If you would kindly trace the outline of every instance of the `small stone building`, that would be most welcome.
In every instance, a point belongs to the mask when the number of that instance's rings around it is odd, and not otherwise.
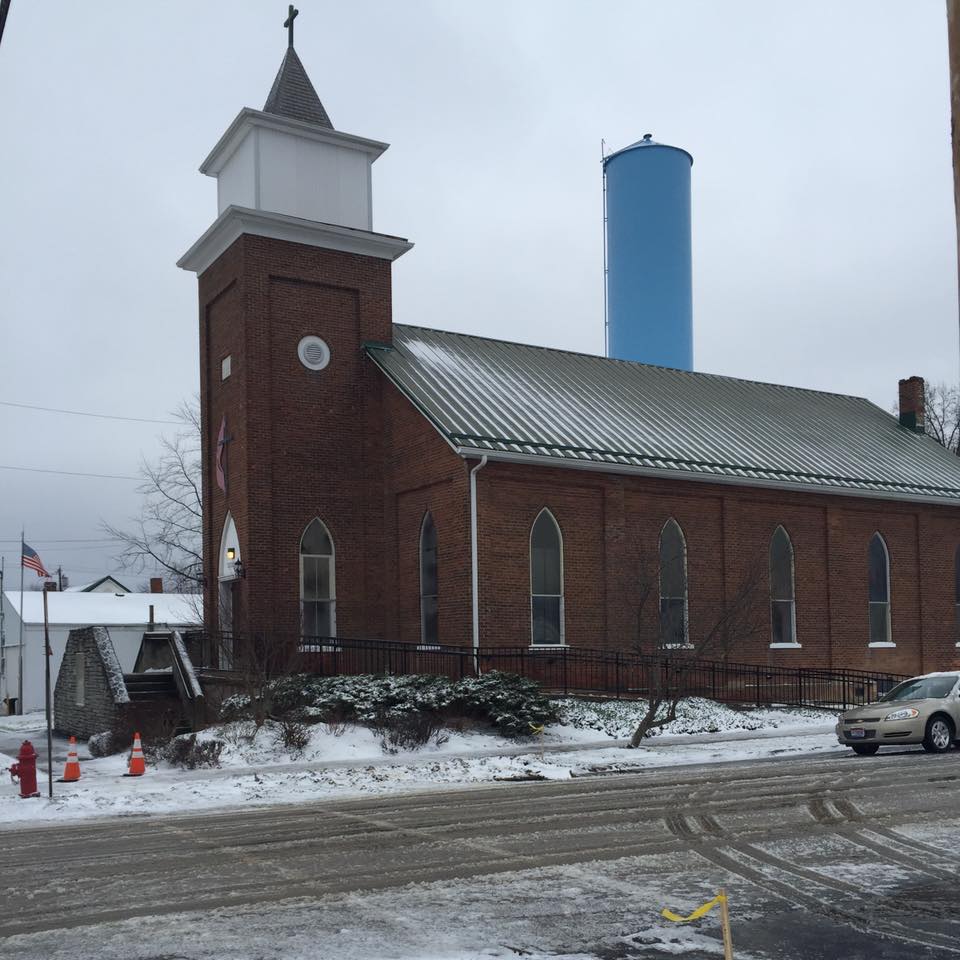
[[[54,693],[54,721],[57,732],[83,739],[115,727],[121,713],[130,701],[122,670],[107,628],[100,625],[70,630]]]

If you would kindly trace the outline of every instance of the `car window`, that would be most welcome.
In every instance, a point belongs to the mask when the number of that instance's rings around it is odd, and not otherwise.
[[[881,701],[908,700],[933,698],[940,699],[946,697],[957,682],[958,675],[941,676],[911,679],[900,684],[881,697]]]

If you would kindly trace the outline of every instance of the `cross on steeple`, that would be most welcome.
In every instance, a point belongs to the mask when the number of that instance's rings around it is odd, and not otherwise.
[[[294,21],[300,12],[290,3],[288,10],[288,17],[284,22],[283,26],[288,29],[288,45],[291,49],[294,45]]]

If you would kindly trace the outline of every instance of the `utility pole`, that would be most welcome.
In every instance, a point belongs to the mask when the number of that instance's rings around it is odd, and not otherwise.
[[[62,567],[58,566],[57,570],[58,592],[63,592],[63,578]]]
[[[951,130],[954,187],[955,212],[958,242],[958,266],[960,266],[960,0],[946,0],[949,77],[950,82]]]
[[[5,701],[8,696],[7,684],[6,655],[6,649],[4,622],[5,615],[4,606],[4,588],[5,558],[0,557],[0,686]]]
[[[10,4],[10,0],[0,0],[0,38],[2,38],[5,24],[9,10]]]

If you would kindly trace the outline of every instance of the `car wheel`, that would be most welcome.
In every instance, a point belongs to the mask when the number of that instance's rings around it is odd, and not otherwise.
[[[939,715],[933,717],[928,721],[923,746],[927,752],[936,753],[942,753],[950,749],[954,736],[954,731],[952,723],[948,718]]]
[[[879,744],[859,744],[851,746],[856,755],[865,756],[875,755],[879,749]]]

